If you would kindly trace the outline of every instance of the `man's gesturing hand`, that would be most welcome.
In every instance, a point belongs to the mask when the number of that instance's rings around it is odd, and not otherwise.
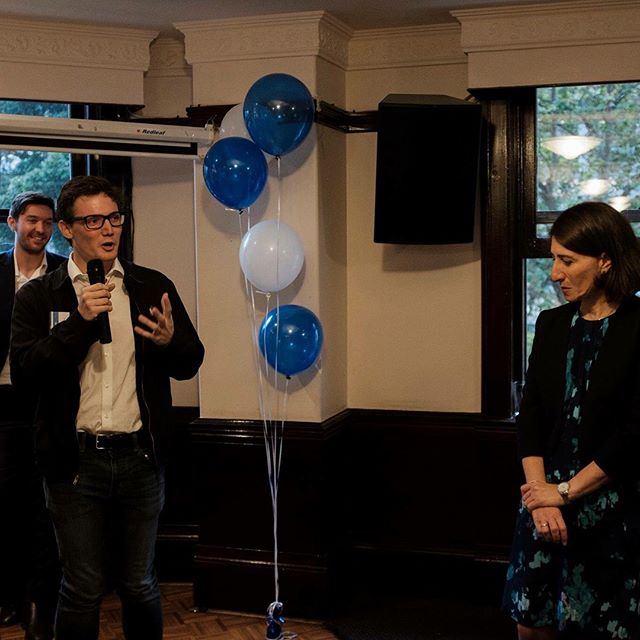
[[[164,293],[161,299],[162,312],[156,306],[150,307],[150,313],[153,317],[153,320],[141,314],[138,317],[139,323],[145,327],[139,326],[134,326],[134,331],[138,334],[150,340],[159,346],[164,346],[170,343],[174,333],[174,326],[172,316],[172,309],[168,294]]]

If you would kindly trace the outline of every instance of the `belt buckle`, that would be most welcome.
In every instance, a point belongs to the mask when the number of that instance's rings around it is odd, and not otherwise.
[[[108,448],[105,446],[101,446],[100,444],[100,440],[102,439],[107,440],[108,436],[105,436],[101,434],[97,434],[95,437],[95,448],[98,450],[105,450]]]

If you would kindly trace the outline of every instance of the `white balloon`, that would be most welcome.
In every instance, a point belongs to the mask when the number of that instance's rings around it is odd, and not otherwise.
[[[218,139],[235,136],[244,138],[254,142],[248,131],[245,124],[243,112],[243,104],[241,103],[231,108],[225,115],[222,121],[218,134]],[[275,157],[263,151],[264,158],[268,163]]]
[[[248,280],[259,290],[263,292],[275,292],[280,291],[288,286],[296,279],[302,268],[304,261],[304,249],[300,238],[294,229],[285,223],[274,220],[266,220],[258,223],[249,229],[242,240],[239,253],[241,268]]]
[[[238,104],[231,108],[225,115],[221,123],[219,134],[219,139],[233,136],[238,137],[242,137],[252,141],[252,139],[246,127],[243,114],[243,104]]]

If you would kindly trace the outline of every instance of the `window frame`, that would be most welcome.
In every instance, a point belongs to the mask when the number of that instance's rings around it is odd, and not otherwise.
[[[481,203],[482,358],[481,415],[487,419],[512,420],[512,383],[521,380],[526,367],[525,292],[525,259],[530,258],[550,258],[550,239],[537,237],[536,222],[551,223],[560,212],[537,212],[536,95],[538,86],[475,90],[470,91],[482,104],[485,127],[483,138],[484,146],[484,166],[481,171],[481,192],[486,196]],[[640,210],[635,209],[624,212],[631,222],[640,222]]]
[[[481,192],[485,196],[481,203],[482,362],[481,367],[481,413],[484,418],[495,420],[512,420],[512,382],[520,379],[524,364],[524,273],[522,257],[525,253],[526,231],[535,230],[535,87],[480,90],[471,92],[482,104],[485,127],[483,135],[484,149],[484,165],[481,172]]]

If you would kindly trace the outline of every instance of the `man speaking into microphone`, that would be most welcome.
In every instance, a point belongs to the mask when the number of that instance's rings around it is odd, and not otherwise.
[[[163,462],[169,446],[172,426],[170,380],[194,377],[204,357],[203,347],[172,282],[162,274],[118,258],[118,248],[126,213],[120,210],[118,194],[106,179],[85,175],[66,182],[59,194],[57,212],[59,229],[72,246],[70,259],[51,273],[22,287],[16,297],[12,324],[11,373],[14,385],[30,388],[38,397],[35,421],[37,460],[45,478],[45,494],[56,532],[63,572],[55,624],[56,640],[98,640],[100,603],[111,577],[121,598],[123,629],[126,640],[158,640],[163,637],[160,595],[154,567],[154,552],[159,515],[164,501]],[[36,384],[44,378],[53,381],[48,385]]]

